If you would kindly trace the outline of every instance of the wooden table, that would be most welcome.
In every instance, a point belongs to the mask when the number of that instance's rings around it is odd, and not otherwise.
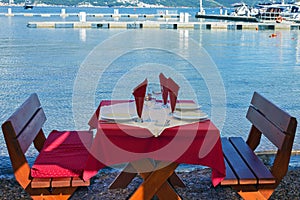
[[[177,184],[183,186],[183,184],[174,171],[180,163],[202,165],[212,168],[212,183],[215,186],[221,182],[225,176],[225,167],[219,131],[211,121],[197,122],[181,126],[178,126],[165,129],[159,137],[154,137],[148,129],[141,128],[115,123],[106,123],[97,120],[97,132],[91,150],[92,156],[88,160],[83,178],[87,179],[95,175],[98,171],[106,166],[123,163],[129,163],[112,184],[110,188],[126,187],[129,182],[134,178],[137,172],[144,180],[131,197],[131,199],[151,199],[155,194],[160,199],[180,199],[180,197],[173,188],[172,184]],[[109,105],[116,102],[112,101],[102,101],[100,106]]]

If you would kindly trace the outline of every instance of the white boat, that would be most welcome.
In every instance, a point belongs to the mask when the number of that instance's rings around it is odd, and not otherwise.
[[[24,9],[32,9],[34,6],[32,2],[30,1],[32,0],[25,0],[24,5]]]
[[[257,8],[255,8],[251,7],[246,4],[242,2],[243,3],[236,3],[231,5],[234,7],[234,12],[231,13],[231,15],[236,16],[253,16],[251,17],[258,15],[259,11]]]
[[[275,21],[279,23],[283,22],[284,21],[288,21],[299,20],[300,18],[300,6],[296,4],[292,3],[287,3],[287,4],[283,2],[279,3],[272,4],[268,5],[260,5],[258,19],[263,21],[267,20],[270,21]]]

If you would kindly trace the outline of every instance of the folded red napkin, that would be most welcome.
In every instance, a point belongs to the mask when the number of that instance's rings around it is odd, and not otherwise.
[[[174,82],[172,78],[168,78],[167,83],[168,88],[169,92],[170,102],[172,114],[174,112],[176,105],[178,93],[180,87]]]
[[[168,94],[167,80],[168,80],[164,75],[163,73],[160,73],[159,77],[161,88],[162,86],[162,94],[163,104],[165,105],[167,104]]]
[[[145,96],[146,92],[147,85],[148,83],[147,79],[146,79],[141,83],[135,88],[134,87],[133,94],[135,98],[136,107],[138,116],[141,118],[142,114],[142,112],[144,101]]]

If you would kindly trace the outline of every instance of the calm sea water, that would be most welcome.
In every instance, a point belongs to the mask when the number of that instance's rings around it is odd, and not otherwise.
[[[73,21],[79,19],[75,17],[62,18],[58,17],[43,18],[38,16],[32,17],[17,16],[13,17],[0,16],[0,123],[4,122],[7,118],[31,93],[36,92],[39,96],[47,117],[47,121],[44,129],[46,133],[53,129],[72,129],[76,128],[87,129],[87,123],[76,124],[73,114],[74,86],[81,68],[89,60],[92,53],[96,50],[105,54],[99,56],[99,60],[106,60],[119,49],[124,49],[131,46],[131,41],[135,41],[140,45],[151,43],[151,37],[144,41],[137,41],[136,35],[146,34],[153,30],[130,30],[133,37],[126,40],[119,39],[118,35],[126,35],[126,29],[35,29],[25,27],[29,21]],[[245,116],[253,92],[257,91],[299,119],[300,114],[300,31],[276,31],[277,37],[273,38],[268,37],[275,31],[263,31],[205,30],[160,30],[154,31],[154,35],[177,35],[179,40],[174,42],[178,52],[184,52],[188,49],[194,48],[193,43],[198,45],[187,57],[200,63],[203,57],[197,58],[202,52],[206,53],[204,57],[216,66],[214,73],[219,74],[224,87],[225,101],[221,106],[226,110],[223,116],[225,121],[221,131],[223,136],[238,136],[247,137],[250,125]],[[117,83],[124,76],[140,70],[142,77],[131,76],[123,86],[123,94],[117,92],[119,99],[128,96],[136,80],[151,76],[151,69],[155,65],[168,73],[168,69],[185,78],[193,88],[196,88],[196,98],[206,112],[210,113],[212,105],[210,97],[211,93],[207,87],[205,77],[199,77],[189,62],[181,57],[169,51],[167,46],[163,49],[153,49],[149,48],[126,52],[112,61],[100,80],[96,82],[95,99],[91,111],[101,99],[110,98]],[[1,161],[0,168],[1,174],[11,173],[5,142],[0,130],[0,153]],[[23,8],[12,7],[14,13],[26,12],[31,13],[60,13],[61,7],[37,8],[24,11]],[[77,8],[65,8],[67,13],[76,13],[83,11],[90,13],[114,13],[113,9]],[[155,14],[159,11],[155,9],[145,9],[121,8],[118,13],[132,13]],[[300,129],[298,128],[293,150],[300,150]],[[192,21],[198,9],[172,9],[178,12],[190,12]],[[87,112],[81,116],[81,122],[87,122],[91,113]],[[271,145],[264,142],[260,150],[274,149]],[[154,40],[168,45],[164,37],[159,37]],[[7,7],[0,7],[0,13],[7,13]],[[29,150],[29,156],[35,156],[37,152]],[[185,87],[182,87],[180,94],[185,97]],[[114,41],[119,41],[113,46],[104,46]],[[102,20],[100,19],[88,18],[88,20]],[[86,82],[95,81],[87,78]],[[82,99],[86,93],[82,91]],[[201,53],[196,51],[201,47]],[[208,12],[217,12],[215,9]],[[208,63],[204,59],[202,63]],[[94,66],[98,68],[103,66]]]

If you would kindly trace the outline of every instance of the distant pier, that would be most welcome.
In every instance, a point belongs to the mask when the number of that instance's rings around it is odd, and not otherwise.
[[[155,14],[128,14],[124,13],[120,14],[118,9],[114,9],[114,13],[85,13],[86,17],[105,18],[155,18],[172,19],[172,18],[176,19],[180,17],[180,14],[175,13],[167,10],[161,10],[163,11]],[[8,8],[8,9],[7,13],[0,13],[0,16],[4,16],[11,17],[15,16],[36,17],[55,17],[59,16],[64,18],[69,17],[75,16],[76,17],[80,15],[80,13],[66,13],[66,10],[64,9],[61,10],[61,13],[13,13],[11,8]]]
[[[172,13],[167,11],[155,14],[120,14],[116,8],[113,13],[107,13],[103,14],[99,13],[87,13],[83,12],[75,13],[66,13],[64,8],[60,13],[12,13],[10,8],[7,13],[0,13],[0,16],[5,16],[9,17],[18,16],[32,17],[35,16],[46,17],[59,16],[63,18],[74,16],[78,17],[78,21],[52,21],[28,22],[27,27],[32,28],[87,28],[110,29],[114,28],[131,29],[153,28],[162,29],[196,29],[219,30],[300,30],[300,22],[285,22],[281,23],[269,22],[258,22],[255,17],[223,15],[207,15],[198,13],[194,16],[192,16],[188,13]],[[94,18],[88,22],[87,17]],[[206,20],[204,19],[216,19],[216,21]],[[190,22],[191,17],[195,18]],[[202,20],[197,18],[205,18]],[[95,21],[98,19],[102,21]]]
[[[98,22],[94,21],[89,22],[30,22],[26,25],[30,28],[88,28],[111,29],[115,28],[132,29],[152,28],[163,29],[196,29],[219,30],[300,30],[300,24],[271,23],[255,23],[233,22],[171,22],[149,21],[129,21],[125,22],[103,21]]]
[[[226,20],[234,21],[249,22],[258,22],[258,19],[256,17],[248,16],[242,16],[226,15],[220,15],[204,14],[200,14],[198,13],[194,16],[197,18],[211,19]]]

